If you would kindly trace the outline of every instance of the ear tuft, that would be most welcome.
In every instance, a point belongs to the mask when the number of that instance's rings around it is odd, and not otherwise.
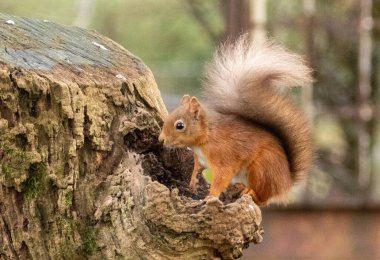
[[[190,102],[190,110],[195,110],[199,109],[200,104],[199,103],[196,97],[193,96],[193,98],[192,96],[189,102]]]
[[[192,113],[193,114],[195,119],[198,119],[199,117],[200,112],[201,110],[201,106],[199,102],[196,97],[192,96],[189,102],[189,109],[190,113]]]
[[[188,104],[191,98],[189,95],[185,95],[182,97],[181,104],[184,105]]]

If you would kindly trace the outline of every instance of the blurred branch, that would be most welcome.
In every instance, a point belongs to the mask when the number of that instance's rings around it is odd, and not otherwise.
[[[371,138],[369,130],[369,122],[372,116],[372,110],[370,105],[371,89],[372,56],[372,35],[371,35],[373,26],[372,9],[372,0],[360,0],[360,7],[359,38],[358,63],[358,68],[359,80],[357,88],[357,106],[359,118],[357,125],[357,131],[358,145],[357,150],[358,172],[358,182],[359,186],[363,191],[368,189],[370,187],[371,173],[371,161],[370,146]]]
[[[217,32],[213,31],[212,27],[208,21],[207,20],[206,15],[206,11],[202,9],[202,4],[201,6],[200,1],[194,0],[186,0],[185,2],[191,14],[199,24],[202,28],[205,31],[212,42],[218,42],[220,38],[220,36]]]
[[[303,27],[304,45],[305,53],[309,66],[313,68],[314,62],[314,20],[316,8],[315,7],[315,0],[303,0]],[[313,104],[313,85],[311,84],[302,90],[302,104],[305,112],[308,117],[311,124],[313,124],[314,119],[313,116],[314,111]]]
[[[76,18],[73,25],[84,28],[87,28],[91,20],[94,5],[93,0],[77,0],[76,3],[78,12]]]
[[[267,8],[266,10],[267,1],[265,0],[252,0],[248,3],[250,10],[249,17],[251,24],[250,23],[250,28],[251,40],[254,42],[262,42],[266,40],[267,34],[266,28],[267,20]]]

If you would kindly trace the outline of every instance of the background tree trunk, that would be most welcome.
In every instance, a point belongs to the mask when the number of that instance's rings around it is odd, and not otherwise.
[[[359,81],[357,87],[357,113],[358,117],[357,124],[357,153],[356,158],[357,162],[358,182],[358,186],[367,199],[371,193],[369,188],[372,188],[371,181],[372,165],[371,140],[375,139],[370,137],[370,123],[373,118],[373,113],[371,105],[371,100],[372,88],[371,84],[372,64],[372,31],[373,27],[372,6],[373,5],[372,0],[360,0],[360,10],[358,34],[359,38],[358,63],[358,69]]]
[[[114,42],[94,32],[74,27],[66,27],[49,22],[14,17],[0,14],[0,239],[0,259],[210,259],[215,258],[232,259],[240,257],[243,248],[251,242],[258,242],[262,240],[261,215],[259,208],[246,196],[228,204],[214,198],[199,199],[205,196],[206,185],[195,195],[186,188],[191,170],[191,154],[186,150],[166,150],[156,141],[163,117],[167,113],[151,71],[136,57]]]
[[[249,31],[250,29],[250,0],[242,0],[238,1],[230,0],[222,0],[221,2],[222,6],[222,10],[224,14],[225,24],[225,34],[224,38],[228,40],[232,41],[236,39],[241,35]]]

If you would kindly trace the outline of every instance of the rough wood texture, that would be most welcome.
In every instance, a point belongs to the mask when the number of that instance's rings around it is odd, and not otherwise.
[[[93,31],[58,25],[50,22],[19,18],[0,14],[0,238],[0,259],[211,259],[215,258],[230,259],[238,258],[248,242],[261,242],[262,236],[260,209],[247,196],[227,205],[215,198],[196,200],[186,196],[186,189],[169,189],[176,183],[185,184],[190,173],[187,159],[189,155],[186,151],[167,151],[156,141],[163,118],[167,113],[151,71],[136,57],[117,44]]]

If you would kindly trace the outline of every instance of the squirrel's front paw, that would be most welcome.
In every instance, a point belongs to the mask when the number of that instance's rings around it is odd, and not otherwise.
[[[198,184],[198,178],[191,178],[190,185],[189,185],[192,192],[195,192],[197,190]]]

